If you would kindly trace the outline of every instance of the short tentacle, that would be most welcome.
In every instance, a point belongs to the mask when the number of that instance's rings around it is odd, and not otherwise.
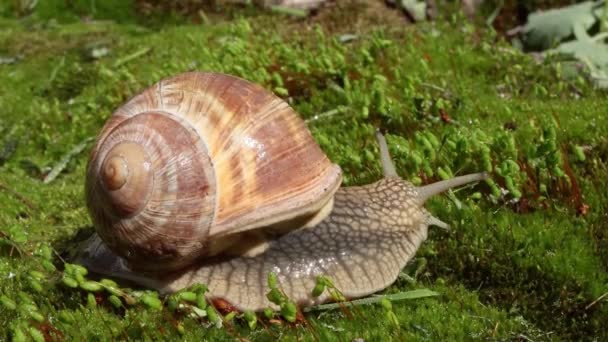
[[[450,228],[450,225],[433,216],[429,216],[427,220],[427,224],[430,226],[432,225],[447,230]]]

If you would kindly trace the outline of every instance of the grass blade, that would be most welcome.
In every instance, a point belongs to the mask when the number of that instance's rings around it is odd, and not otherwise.
[[[114,68],[116,68],[131,61],[140,57],[146,54],[151,51],[151,47],[145,47],[135,52],[117,60],[113,65]]]
[[[406,291],[388,295],[379,295],[355,300],[346,302],[323,304],[315,306],[309,307],[303,309],[304,312],[316,311],[331,310],[342,307],[346,307],[379,303],[382,299],[386,298],[392,301],[406,300],[438,296],[440,295],[440,293],[427,289],[415,289],[417,290]]]

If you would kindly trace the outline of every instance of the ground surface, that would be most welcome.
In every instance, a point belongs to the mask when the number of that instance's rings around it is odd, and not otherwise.
[[[0,339],[24,335],[69,340],[92,340],[186,337],[189,341],[209,337],[228,339],[240,336],[255,340],[272,340],[280,336],[310,340],[389,340],[607,340],[608,301],[600,299],[608,290],[608,139],[607,94],[591,89],[584,79],[564,80],[556,63],[541,64],[509,48],[508,44],[488,30],[470,26],[458,16],[431,24],[407,25],[378,4],[363,6],[350,1],[307,20],[237,8],[220,15],[208,9],[204,15],[162,17],[144,0],[136,12],[130,5],[112,6],[77,1],[60,11],[41,2],[33,15],[18,20],[7,6],[0,20],[0,172],[0,293],[4,304],[0,308]],[[453,227],[449,232],[431,228],[429,238],[405,272],[417,281],[398,280],[386,293],[425,288],[441,293],[437,297],[395,302],[391,305],[399,324],[394,324],[381,306],[362,306],[348,313],[339,310],[307,314],[308,325],[296,327],[264,321],[252,331],[239,319],[218,330],[201,320],[139,305],[114,310],[103,293],[87,303],[87,291],[70,288],[61,281],[62,257],[75,241],[93,231],[83,201],[84,172],[91,141],[115,107],[158,79],[188,70],[211,70],[234,74],[259,83],[288,100],[302,116],[327,155],[344,169],[346,185],[364,184],[381,178],[377,147],[373,133],[376,126],[385,131],[401,177],[420,184],[450,176],[488,169],[494,181],[431,199],[426,208]],[[62,172],[46,184],[42,180],[54,166]],[[142,18],[144,8],[152,13]]]

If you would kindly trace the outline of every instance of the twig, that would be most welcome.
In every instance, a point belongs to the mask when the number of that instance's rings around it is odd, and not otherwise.
[[[491,335],[493,338],[497,336],[496,335],[498,330],[499,324],[500,326],[500,321],[497,321]]]
[[[593,306],[604,298],[608,296],[608,292],[607,292],[603,294],[595,300],[585,307],[585,310],[587,310]]]
[[[58,251],[53,248],[52,249],[53,253],[55,254],[60,261],[64,264],[66,263],[66,260],[62,257]]]
[[[208,25],[210,22],[207,16],[203,10],[202,9],[198,11],[199,18],[200,17],[203,24]]]
[[[18,252],[20,257],[24,254],[17,243],[12,240],[9,235],[1,231],[0,232],[0,240],[3,240],[7,242],[10,246],[9,257],[12,257],[14,249]]]
[[[86,147],[88,143],[94,139],[93,137],[87,137],[84,141],[77,145],[71,150],[66,154],[63,157],[51,170],[44,178],[43,181],[44,184],[47,184],[53,181],[65,168],[71,159],[75,156],[82,152]]]
[[[0,183],[0,190],[2,190],[8,193],[17,199],[23,204],[27,206],[29,209],[33,210],[37,209],[37,206],[31,201],[27,198],[11,188],[7,185],[1,182]]]
[[[420,85],[425,87],[433,89],[439,91],[443,93],[450,94],[450,92],[446,89],[442,87],[429,83],[425,82],[421,82]]]
[[[333,116],[339,114],[344,113],[348,111],[348,107],[342,107],[334,109],[315,115],[310,118],[305,120],[306,123],[308,123],[316,121],[325,118]]]
[[[151,51],[151,47],[145,47],[131,54],[117,60],[113,65],[114,68],[118,67],[122,65],[140,57],[146,54]]]

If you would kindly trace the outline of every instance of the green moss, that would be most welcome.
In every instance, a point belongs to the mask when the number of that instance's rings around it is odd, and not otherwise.
[[[2,19],[0,37],[1,54],[23,58],[16,64],[0,65],[0,151],[9,150],[0,160],[0,275],[0,291],[21,306],[27,301],[17,295],[21,291],[30,294],[44,322],[37,322],[31,314],[0,306],[1,338],[35,327],[45,334],[62,334],[67,339],[176,338],[182,331],[187,339],[246,337],[257,340],[294,339],[349,340],[360,337],[372,340],[445,340],[512,339],[522,334],[534,340],[608,338],[600,325],[608,313],[605,301],[592,302],[608,291],[608,236],[605,225],[607,173],[608,143],[605,93],[593,90],[583,82],[563,81],[553,63],[537,64],[529,58],[507,49],[507,44],[489,32],[477,32],[460,20],[412,27],[369,27],[356,31],[359,39],[343,44],[328,30],[282,17],[262,15],[234,19],[211,26],[169,25],[155,32],[136,25],[137,20],[115,18],[123,24],[105,23],[83,24],[67,18],[60,24],[32,25],[55,15],[43,6],[28,20]],[[116,310],[105,294],[89,300],[86,292],[61,285],[61,272],[44,269],[43,259],[62,269],[61,256],[66,255],[74,242],[91,231],[91,223],[83,203],[83,176],[90,147],[70,160],[56,180],[46,185],[40,181],[73,147],[94,136],[114,109],[145,87],[166,76],[193,69],[220,71],[248,78],[286,98],[307,121],[312,133],[329,157],[343,168],[347,185],[368,183],[381,177],[374,129],[385,130],[398,170],[404,178],[426,183],[443,177],[488,169],[494,181],[430,200],[429,210],[454,227],[449,233],[433,229],[418,255],[428,261],[426,269],[419,273],[416,287],[426,287],[442,293],[440,297],[392,303],[400,327],[393,326],[381,306],[363,306],[349,312],[308,313],[306,328],[265,323],[250,332],[245,321],[236,320],[224,329],[212,329],[198,320],[134,305]],[[44,272],[41,292],[29,277],[30,270]],[[110,53],[97,59],[89,57],[90,48],[104,46]],[[399,280],[388,292],[406,291],[413,286]],[[37,251],[50,244],[58,253],[42,258]],[[12,226],[24,231],[25,242],[11,236]],[[585,159],[577,155],[574,146],[581,146]]]

